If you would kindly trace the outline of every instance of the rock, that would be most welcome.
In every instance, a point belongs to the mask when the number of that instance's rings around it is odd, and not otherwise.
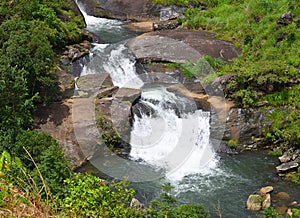
[[[298,154],[294,153],[291,158],[291,160],[296,160],[298,158]]]
[[[89,54],[89,50],[90,46],[91,46],[89,42],[85,40],[85,41],[80,44],[77,44],[65,47],[67,48],[67,51],[63,54],[66,54],[70,61],[73,62]]]
[[[265,186],[267,187],[262,187],[259,192],[263,194],[265,194],[269,193],[273,191],[273,186]]]
[[[143,102],[138,102],[132,106],[132,114],[138,116],[140,119],[145,113],[145,115],[150,116],[154,114],[155,112],[155,110],[148,105],[146,104],[141,103]]]
[[[172,85],[167,88],[167,91],[174,93],[174,94],[185,98],[192,99],[194,100],[196,105],[198,109],[202,109],[208,111],[211,109],[210,104],[208,101],[208,96],[203,94],[198,94],[191,92],[184,87],[184,86],[180,84],[175,84],[177,85]]]
[[[277,28],[281,28],[282,26],[286,26],[292,23],[293,21],[293,17],[291,12],[290,11],[286,13],[281,15],[279,19],[277,21]]]
[[[160,21],[164,21],[173,20],[179,17],[183,14],[184,8],[183,8],[175,5],[172,5],[164,7],[160,10]]]
[[[263,196],[264,198],[262,202],[262,209],[263,209],[267,208],[271,206],[271,195],[269,194],[265,194],[267,195]]]
[[[153,28],[151,28],[155,31],[168,30],[176,29],[179,25],[178,21],[176,20],[170,20],[172,21],[167,20],[169,21],[165,21],[155,22],[153,24]]]
[[[128,43],[129,50],[133,53],[137,60],[143,63],[152,62],[168,62],[185,63],[188,59],[195,63],[203,56],[201,54],[186,43],[163,36],[155,35],[149,35],[147,33],[142,35],[135,38]]]
[[[284,154],[282,156],[278,157],[279,161],[282,163],[284,163],[289,162],[292,158],[292,156],[290,156],[286,153],[288,152],[284,152]]]
[[[293,213],[291,208],[288,208],[287,212],[286,213],[289,217],[293,217]]]
[[[145,63],[149,62],[162,61],[184,63],[189,60],[195,63],[204,55],[208,55],[215,58],[220,58],[226,61],[238,56],[240,52],[236,49],[232,43],[214,38],[214,34],[202,31],[185,31],[181,29],[177,29],[175,30],[167,30],[156,32],[146,33],[131,40],[128,43],[129,50],[134,54],[139,61]]]
[[[127,88],[120,88],[116,93],[114,97],[119,100],[122,101],[127,101],[133,104],[141,97],[141,91],[137,89]]]
[[[298,205],[298,202],[296,201],[294,201],[290,203],[290,206],[294,206]]]
[[[56,77],[60,93],[61,93],[62,98],[68,98],[74,95],[74,91],[75,85],[74,76],[67,72],[63,70],[57,70],[55,74],[56,74]]]
[[[140,202],[138,199],[134,198],[133,198],[130,203],[130,207],[140,210],[140,209],[144,208],[144,205],[141,203]]]
[[[153,26],[153,22],[151,21],[147,21],[143,22],[133,22],[126,25],[126,27],[127,27],[132,30],[138,32],[150,32],[154,30]]]
[[[76,168],[80,166],[86,159],[77,141],[73,126],[73,101],[63,101],[61,102],[56,102],[52,103],[46,107],[38,107],[35,112],[35,116],[34,125],[35,129],[41,132],[49,134],[56,139],[63,150],[67,159],[70,161],[72,168]]]
[[[246,207],[248,210],[255,211],[259,211],[262,207],[262,205],[263,197],[257,194],[253,194],[249,196],[247,201],[246,203]]]
[[[103,74],[90,74],[80,77],[76,82],[77,86],[79,91],[82,91],[88,93],[89,96],[94,94],[99,91],[101,87],[108,87],[113,86],[113,84],[110,75],[107,73]]]
[[[247,147],[255,145],[254,137],[255,138],[260,137],[261,135],[263,124],[264,117],[261,111],[260,110],[250,109],[233,108],[229,111],[229,115],[226,119],[226,126],[227,130],[226,132],[230,134],[224,135],[224,139],[232,139],[237,140],[239,144],[245,146],[243,147]]]
[[[117,86],[113,86],[111,87],[105,88],[100,90],[97,94],[97,98],[100,99],[106,97],[111,97],[118,91],[119,87]]]
[[[160,11],[163,6],[156,5],[150,0],[138,0],[140,1],[132,0],[109,0],[111,1],[103,0],[78,0],[78,3],[84,7],[86,12],[91,15],[101,17],[117,19],[126,20],[136,20],[140,21],[151,20],[155,19],[158,20],[160,15]]]
[[[194,93],[199,94],[205,94],[205,90],[201,84],[200,82],[187,82],[183,83],[184,87],[188,90]]]
[[[276,167],[277,172],[280,173],[285,172],[296,169],[299,165],[297,158],[296,160],[284,163],[283,163],[280,165]]]
[[[290,197],[290,195],[288,193],[284,192],[280,192],[276,194],[276,197],[280,199],[289,199]]]
[[[276,212],[280,215],[282,215],[286,213],[288,209],[286,206],[279,206],[281,207],[276,207]]]

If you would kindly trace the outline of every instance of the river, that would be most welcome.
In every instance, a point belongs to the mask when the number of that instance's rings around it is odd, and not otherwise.
[[[131,181],[131,185],[137,190],[137,196],[139,200],[146,204],[161,193],[160,186],[169,181],[174,187],[173,194],[178,197],[179,203],[191,203],[202,204],[215,217],[220,211],[223,217],[255,217],[255,214],[245,210],[245,203],[249,195],[263,186],[274,185],[280,192],[281,186],[273,181],[276,176],[275,167],[277,163],[277,159],[258,152],[247,152],[237,155],[218,154],[214,152],[213,146],[210,140],[210,113],[194,109],[189,111],[191,103],[180,97],[168,92],[164,84],[157,84],[137,75],[134,58],[128,51],[126,44],[127,40],[138,35],[138,34],[129,30],[124,26],[125,22],[94,17],[84,14],[87,24],[87,30],[97,36],[90,54],[83,67],[81,75],[109,72],[115,85],[122,87],[137,88],[142,90],[142,96],[139,102],[149,108],[151,113],[140,112],[134,116],[130,142],[131,150],[128,161],[134,162],[148,167],[154,170],[162,170],[163,174],[159,173],[157,178],[141,175],[144,181]],[[95,167],[89,166],[85,170],[104,176]],[[296,197],[299,191],[292,190]]]

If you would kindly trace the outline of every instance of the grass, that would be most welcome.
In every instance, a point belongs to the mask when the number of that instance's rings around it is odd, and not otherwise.
[[[300,75],[300,6],[297,1],[281,0],[276,1],[266,0],[251,0],[247,1],[237,0],[210,0],[202,2],[210,6],[206,11],[199,8],[191,8],[186,10],[185,14],[185,18],[181,19],[182,24],[190,29],[211,31],[216,32],[218,37],[232,42],[242,50],[242,54],[237,58],[233,60],[233,64],[220,67],[217,71],[217,75],[234,74],[235,76],[227,86],[225,91],[228,96],[235,101],[237,105],[246,108],[253,107],[255,108],[258,102],[264,101],[268,103],[263,109],[268,118],[263,131],[266,141],[271,142],[283,141],[285,147],[299,147],[300,135],[300,87],[299,83]],[[285,19],[283,15],[288,16],[288,12],[292,15],[292,19]]]

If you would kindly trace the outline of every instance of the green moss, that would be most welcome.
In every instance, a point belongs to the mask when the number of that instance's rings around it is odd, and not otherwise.
[[[276,149],[269,151],[268,154],[272,156],[281,156],[283,153],[281,149],[276,148]]]
[[[228,147],[234,149],[238,148],[239,145],[237,141],[232,139],[233,140],[230,140],[226,143],[228,143]]]

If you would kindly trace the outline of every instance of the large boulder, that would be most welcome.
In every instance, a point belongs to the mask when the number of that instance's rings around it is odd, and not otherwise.
[[[254,195],[250,195],[247,200],[246,204],[246,208],[249,210],[254,211],[258,211],[262,209],[262,203],[263,199],[261,195],[257,194],[252,194]]]
[[[167,30],[156,32],[146,33],[131,40],[128,44],[129,49],[136,57],[141,62],[149,62],[162,61],[184,63],[187,61],[197,62],[203,55],[208,55],[215,58],[219,58],[228,61],[233,58],[238,56],[240,52],[236,49],[232,43],[222,40],[216,39],[214,34],[202,31],[189,31],[181,29],[174,30]]]
[[[235,140],[241,145],[245,147],[250,147],[255,144],[255,138],[257,138],[261,136],[262,132],[264,116],[262,112],[259,110],[250,109],[232,108],[230,111],[228,116],[226,120],[226,129],[224,137],[225,140],[231,140],[231,139]]]
[[[130,20],[128,19],[135,20],[158,20],[160,16],[160,13],[162,6],[156,5],[150,0],[109,0],[111,1],[103,0],[78,0],[78,3],[83,6],[84,10],[89,14],[94,16],[125,20]]]
[[[299,165],[297,158],[296,160],[284,163],[283,163],[280,165],[276,167],[277,172],[280,173],[287,172],[291,170],[295,170]]]
[[[34,125],[37,130],[41,132],[49,134],[57,140],[59,144],[62,148],[68,160],[70,160],[71,166],[74,168],[78,167],[85,161],[85,157],[79,145],[74,131],[73,124],[73,100],[66,100],[68,101],[56,102],[52,103],[46,107],[38,107],[35,113]]]

